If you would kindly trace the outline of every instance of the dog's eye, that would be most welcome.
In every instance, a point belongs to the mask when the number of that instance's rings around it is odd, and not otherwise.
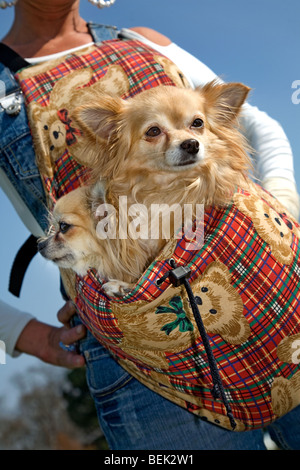
[[[59,227],[60,232],[63,234],[64,234],[70,229],[71,225],[67,223],[63,222],[60,222]]]
[[[202,119],[198,118],[194,120],[192,124],[192,127],[201,128],[204,126],[204,123]]]
[[[146,135],[151,137],[155,137],[161,134],[161,129],[160,131],[159,127],[151,127],[146,133]]]

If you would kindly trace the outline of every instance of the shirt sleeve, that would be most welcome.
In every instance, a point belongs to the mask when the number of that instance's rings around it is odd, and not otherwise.
[[[3,191],[6,195],[24,224],[29,231],[37,237],[44,236],[44,232],[38,223],[34,218],[30,211],[7,176],[2,168],[0,168],[0,186]]]
[[[0,340],[4,342],[5,348],[7,354],[13,357],[16,357],[21,354],[15,350],[15,346],[19,337],[21,333],[25,327],[34,317],[28,313],[23,312],[13,307],[1,300],[0,301]]]
[[[243,108],[240,120],[244,134],[253,150],[252,158],[254,166],[254,176],[257,181],[279,199],[282,203],[297,220],[299,217],[299,198],[294,175],[293,156],[290,144],[286,135],[281,125],[267,114],[256,107],[246,103]],[[137,39],[155,49],[173,61],[182,71],[190,83],[193,88],[201,86],[217,78],[221,83],[222,81],[212,70],[195,57],[174,43],[164,46],[160,46],[145,38],[136,32],[128,29],[122,29],[121,36],[133,39]]]

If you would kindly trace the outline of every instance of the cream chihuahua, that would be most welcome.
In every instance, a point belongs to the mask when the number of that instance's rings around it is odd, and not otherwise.
[[[106,95],[100,96],[96,103],[83,106],[76,111],[76,119],[84,131],[88,143],[98,142],[98,150],[93,167],[93,184],[75,190],[58,200],[53,213],[53,233],[39,242],[39,251],[45,257],[66,268],[72,268],[78,275],[85,275],[89,268],[95,268],[101,277],[107,281],[103,287],[108,295],[124,295],[139,278],[147,266],[158,254],[166,242],[163,232],[157,239],[131,236],[129,230],[126,237],[121,237],[119,232],[120,198],[126,197],[127,205],[140,204],[148,210],[154,204],[185,204],[224,205],[230,201],[237,185],[246,188],[250,165],[245,141],[238,129],[237,118],[250,89],[239,83],[221,84],[212,82],[196,90],[167,86],[160,86],[146,91],[126,100]],[[95,216],[95,210],[98,206],[115,208],[115,236],[100,236],[96,229],[99,222],[99,210]],[[108,212],[104,210],[100,216],[107,217]],[[129,217],[126,223],[128,228],[131,222]],[[149,216],[146,223],[152,225]]]

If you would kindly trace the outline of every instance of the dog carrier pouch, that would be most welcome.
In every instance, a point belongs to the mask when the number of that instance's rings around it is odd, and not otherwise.
[[[170,270],[170,259],[174,260],[177,266],[186,266],[191,270],[190,285],[205,327],[227,400],[230,405],[238,431],[262,428],[300,404],[300,297],[299,226],[275,199],[255,184],[249,191],[237,189],[231,205],[223,208],[206,208],[204,215],[204,244],[195,252],[184,237],[170,240],[163,251],[143,274],[131,292],[122,299],[108,298],[101,289],[102,281],[92,269],[85,277],[79,277],[68,270],[60,269],[66,291],[75,302],[81,319],[94,336],[107,348],[120,365],[147,387],[198,416],[220,426],[232,429],[223,401],[212,395],[213,382],[205,348],[192,312],[190,301],[183,286],[174,287],[167,276],[161,284],[156,283]],[[72,112],[77,106],[94,100],[98,90],[117,94],[125,99],[153,86],[189,86],[184,76],[169,59],[140,42],[111,39],[57,59],[22,69],[16,76],[24,95],[39,168],[50,211],[58,198],[88,182],[89,174],[89,163],[86,158],[83,132],[73,119]]]

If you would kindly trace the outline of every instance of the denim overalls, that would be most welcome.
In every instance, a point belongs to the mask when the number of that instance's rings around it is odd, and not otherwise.
[[[103,347],[88,333],[85,339],[81,341],[80,348],[85,357],[87,366],[87,379],[90,391],[94,399],[100,423],[111,449],[124,449],[179,450],[214,449],[253,450],[264,449],[262,430],[250,431],[246,433],[234,433],[207,423],[148,389],[123,370]],[[0,115],[0,165],[42,229],[47,230],[47,217],[46,200],[42,183],[35,161],[35,156],[24,104],[12,72],[0,63],[0,96],[1,100]],[[90,30],[95,42],[117,37],[117,30],[111,27],[94,25],[89,23]],[[300,407],[276,422],[278,433],[284,434],[284,428],[288,429],[294,419],[299,422]],[[284,445],[299,449],[300,435],[288,436],[295,441]]]

